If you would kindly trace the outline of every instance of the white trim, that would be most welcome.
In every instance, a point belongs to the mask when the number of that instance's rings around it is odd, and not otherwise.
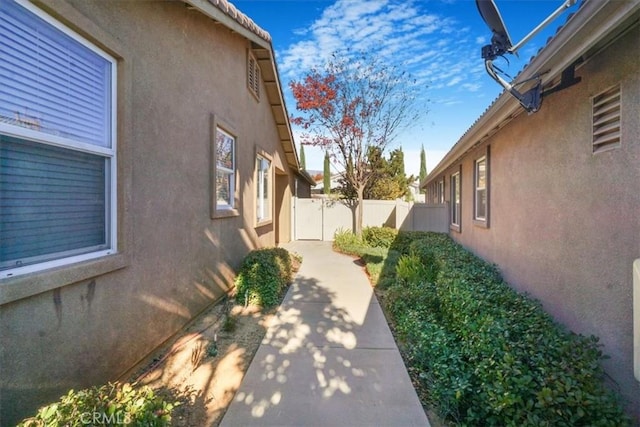
[[[459,227],[461,222],[461,213],[462,215],[461,207],[462,197],[461,193],[462,189],[460,180],[461,174],[459,170],[451,175],[450,181],[451,183],[451,208],[450,223],[451,225]],[[458,198],[459,202],[457,204],[460,208],[458,212],[456,207],[456,187],[458,190]],[[456,217],[457,222],[454,222],[454,214]],[[455,186],[453,182],[455,178]]]
[[[91,154],[95,154],[107,157],[115,157],[115,148],[108,148],[96,145],[84,143],[74,140],[23,127],[0,122],[0,133],[10,136],[28,140],[39,143],[67,149],[71,149]],[[115,141],[111,143],[114,145]]]
[[[215,156],[214,169],[214,185],[216,186],[215,195],[215,210],[228,211],[236,209],[236,196],[235,198],[237,169],[236,166],[236,153],[237,137],[227,131],[218,123],[215,128],[214,143]],[[217,137],[217,132],[218,132],[232,140],[231,154],[232,158],[232,168],[230,169],[218,164]],[[217,175],[219,172],[229,176],[229,199],[228,203],[221,204],[218,199],[217,182]]]
[[[12,268],[0,271],[0,279],[17,276],[63,266],[94,259],[118,253],[118,230],[117,143],[117,60],[83,37],[77,34],[52,17],[25,0],[15,0],[15,2],[80,44],[106,60],[110,65],[110,128],[110,147],[104,147],[54,135],[6,123],[0,123],[0,133],[44,144],[87,153],[102,156],[108,164],[105,168],[107,175],[105,179],[105,201],[108,206],[105,212],[106,227],[105,236],[109,248],[73,256],[69,256],[21,267]]]
[[[104,250],[69,257],[57,259],[36,264],[0,271],[0,279],[3,279],[41,271],[53,268],[65,266],[106,256],[115,254],[117,251],[110,249]]]
[[[478,200],[479,202],[478,193],[479,190],[485,190],[485,200],[488,202],[486,197],[487,185],[487,171],[488,173],[486,156],[482,156],[474,161],[474,219],[478,221],[486,221],[487,213],[486,211],[488,203],[485,203],[485,212],[484,216],[479,216],[478,213]],[[478,187],[479,178],[478,175],[478,165],[482,162],[484,162],[485,170],[485,186],[482,188]]]
[[[273,185],[272,182],[271,172],[272,168],[272,161],[268,158],[260,154],[257,154],[256,159],[256,181],[257,191],[256,216],[255,214],[256,224],[259,225],[272,220],[273,215],[272,213],[273,203],[271,186]],[[268,166],[267,170],[261,175],[261,160],[267,162]],[[264,183],[259,179],[262,177],[267,180],[267,193],[265,199],[264,189]],[[265,201],[266,199],[266,207],[265,205]]]

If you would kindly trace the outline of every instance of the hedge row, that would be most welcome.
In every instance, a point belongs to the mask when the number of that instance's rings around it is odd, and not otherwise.
[[[267,308],[278,304],[287,286],[293,278],[293,272],[291,256],[285,248],[265,248],[251,251],[245,258],[235,279],[237,301],[246,304],[256,305]]]
[[[433,233],[400,233],[391,248],[402,254],[396,262],[396,280],[388,289],[386,304],[409,364],[427,390],[431,401],[442,416],[460,425],[613,426],[629,424],[615,395],[602,385],[603,372],[599,362],[603,358],[597,338],[573,334],[555,323],[538,302],[514,291],[504,282],[496,268],[478,258],[445,235]]]

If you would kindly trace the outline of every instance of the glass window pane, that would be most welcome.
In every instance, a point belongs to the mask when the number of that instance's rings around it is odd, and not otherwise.
[[[0,135],[0,224],[0,268],[11,268],[90,252],[108,247],[106,214],[109,210],[107,201],[106,182],[108,160],[104,157]]]
[[[485,188],[481,190],[477,190],[476,195],[476,217],[479,219],[485,219],[486,215],[486,210],[487,202],[486,197],[487,193]]]
[[[269,176],[270,162],[266,159],[258,156],[257,161],[257,166],[258,172],[256,186],[256,195],[257,199],[256,203],[257,220],[260,221],[270,219],[271,215],[271,207],[269,198],[270,194],[269,189]]]
[[[217,167],[225,168],[230,171],[234,171],[234,138],[230,135],[218,128],[216,134],[216,163]]]
[[[486,163],[484,160],[480,160],[482,161],[477,162],[477,188],[486,188]]]
[[[232,197],[233,193],[232,186],[232,179],[231,179],[233,175],[222,171],[218,171],[216,178],[216,194],[217,198],[216,200],[218,209],[227,209],[232,208]]]
[[[3,1],[0,10],[0,122],[27,128],[45,133],[103,147],[111,148],[111,66],[111,62],[15,2]]]

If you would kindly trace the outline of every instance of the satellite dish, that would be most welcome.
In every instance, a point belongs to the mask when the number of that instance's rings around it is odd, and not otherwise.
[[[497,54],[498,56],[503,54],[509,50],[512,46],[511,40],[502,18],[493,0],[477,0],[476,3],[479,13],[484,21],[493,33],[491,47],[496,46],[501,53]]]
[[[539,75],[533,78],[537,81],[535,86],[523,94],[516,90],[514,86],[505,80],[502,76],[507,74],[492,64],[494,60],[507,54],[516,54],[519,49],[568,8],[575,4],[578,0],[565,0],[561,6],[514,46],[494,0],[476,0],[476,4],[481,17],[492,32],[491,44],[482,47],[482,57],[485,61],[485,67],[489,75],[519,101],[523,108],[530,113],[538,111],[542,101],[542,87]]]

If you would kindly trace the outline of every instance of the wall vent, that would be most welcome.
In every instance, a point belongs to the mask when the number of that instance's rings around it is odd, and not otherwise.
[[[593,98],[593,153],[597,153],[611,149],[616,148],[620,146],[621,136],[620,86],[618,85],[609,89]]]
[[[253,54],[249,50],[248,55],[247,68],[247,85],[251,93],[259,100],[260,94],[260,69],[257,61]]]

